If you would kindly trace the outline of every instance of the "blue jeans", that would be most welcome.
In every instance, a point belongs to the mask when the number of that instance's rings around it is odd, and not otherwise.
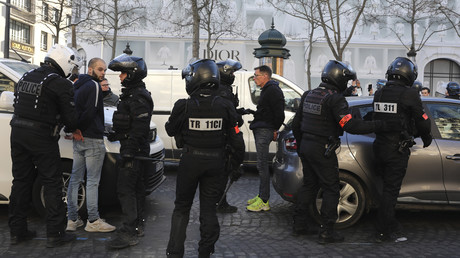
[[[105,155],[105,147],[103,139],[85,138],[84,141],[73,141],[73,167],[68,189],[68,220],[77,220],[78,216],[78,199],[79,185],[84,182],[85,169],[86,171],[86,202],[88,214],[88,220],[91,221],[99,219],[98,204],[98,190],[101,173]]]
[[[257,167],[259,174],[260,179],[259,192],[259,197],[263,200],[268,201],[270,196],[270,185],[269,158],[269,146],[273,138],[274,129],[265,128],[257,128],[253,130],[255,141],[257,156]]]

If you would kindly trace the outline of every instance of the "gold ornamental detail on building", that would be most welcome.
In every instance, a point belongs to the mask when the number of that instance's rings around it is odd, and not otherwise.
[[[32,46],[26,45],[18,42],[12,41],[11,42],[11,48],[15,50],[23,52],[29,54],[33,55],[34,53],[34,47]]]

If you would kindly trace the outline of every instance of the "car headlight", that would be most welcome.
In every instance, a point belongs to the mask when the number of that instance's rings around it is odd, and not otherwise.
[[[151,142],[155,141],[157,134],[157,130],[155,127],[154,129],[150,129],[149,132],[148,141]]]

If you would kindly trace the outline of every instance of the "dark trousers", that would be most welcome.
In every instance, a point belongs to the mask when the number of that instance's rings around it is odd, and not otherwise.
[[[183,257],[184,253],[184,244],[186,237],[186,231],[189,220],[190,211],[194,198],[196,190],[199,184],[200,212],[200,232],[201,238],[198,249],[200,254],[209,254],[214,252],[214,246],[219,237],[220,228],[216,212],[216,204],[222,194],[222,178],[224,175],[224,162],[222,157],[214,158],[199,156],[188,153],[183,153],[179,165],[176,182],[176,194],[175,207],[172,216],[170,237],[167,249],[168,257]]]
[[[309,221],[308,212],[309,206],[313,204],[316,200],[317,191],[321,187],[323,191],[322,197],[323,199],[321,209],[321,223],[327,228],[332,228],[338,217],[337,209],[340,193],[338,166],[337,158],[335,152],[328,158],[324,157],[325,147],[327,140],[321,141],[317,141],[309,139],[302,139],[301,143],[300,156],[303,167],[303,184],[298,193],[298,198],[294,210],[294,226],[299,229],[307,227]]]
[[[395,217],[395,208],[403,180],[405,175],[410,154],[410,149],[405,149],[404,153],[398,152],[398,144],[384,143],[375,141],[373,147],[377,162],[377,171],[382,181],[383,186],[379,204],[377,219],[376,224],[376,229],[379,233],[388,234],[402,230],[401,226]]]
[[[13,182],[11,192],[9,208],[9,224],[11,235],[20,235],[27,231],[27,215],[32,196],[32,190],[35,179],[38,176],[44,187],[44,197],[46,205],[47,215],[46,220],[48,237],[55,237],[59,236],[65,232],[66,222],[66,213],[63,198],[63,190],[62,172],[60,165],[60,153],[57,138],[50,136],[51,132],[46,131],[42,131],[38,128],[22,128],[13,126],[11,132],[11,139],[10,137],[12,165]]]
[[[138,224],[142,222],[144,205],[145,199],[144,170],[143,162],[138,160],[133,160],[132,166],[122,167],[119,170],[117,185],[117,191],[123,214],[123,224],[120,230],[120,232],[130,235],[135,235]]]

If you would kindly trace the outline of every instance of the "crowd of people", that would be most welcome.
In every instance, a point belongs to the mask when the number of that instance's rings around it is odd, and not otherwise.
[[[148,134],[154,105],[151,95],[143,81],[148,71],[144,58],[123,54],[110,61],[108,65],[101,58],[94,58],[89,61],[87,74],[75,74],[81,64],[78,54],[70,48],[56,44],[49,52],[40,67],[25,74],[15,87],[14,117],[11,121],[11,146],[13,182],[9,210],[11,245],[35,238],[36,232],[27,227],[27,213],[35,172],[43,181],[47,215],[47,247],[53,248],[77,239],[72,232],[86,223],[78,215],[77,198],[80,184],[86,182],[86,199],[87,217],[85,230],[89,232],[115,232],[107,247],[118,249],[136,245],[144,234],[145,169],[142,157],[149,157]],[[297,142],[297,150],[303,166],[303,185],[299,191],[293,214],[293,234],[298,235],[317,233],[319,244],[342,242],[344,238],[334,227],[337,217],[337,207],[340,196],[338,162],[335,150],[344,131],[354,134],[377,133],[373,146],[383,186],[375,229],[377,242],[399,242],[407,240],[402,227],[395,218],[394,209],[410,155],[410,143],[401,148],[401,143],[419,135],[425,148],[431,144],[430,121],[423,110],[420,95],[430,94],[430,89],[417,84],[417,67],[410,59],[398,57],[390,65],[386,73],[387,81],[379,80],[376,92],[368,86],[369,95],[374,96],[372,121],[353,118],[349,111],[345,96],[362,95],[362,89],[356,73],[350,65],[334,60],[329,61],[322,70],[320,86],[303,93],[292,124],[293,132]],[[252,212],[270,211],[269,144],[278,139],[278,132],[285,119],[285,104],[283,92],[272,76],[271,67],[264,65],[254,68],[254,82],[261,90],[256,110],[237,109],[239,100],[232,90],[234,72],[242,68],[241,63],[230,59],[218,63],[209,59],[201,59],[190,64],[181,71],[189,97],[177,101],[165,126],[168,135],[175,138],[177,147],[182,149],[176,181],[176,197],[172,214],[170,236],[166,251],[168,257],[183,257],[187,226],[195,194],[199,188],[200,208],[200,226],[199,257],[210,257],[221,232],[216,212],[236,212],[237,208],[227,203],[226,194],[229,185],[240,177],[245,151],[245,145],[240,127],[243,123],[242,115],[251,114],[255,117],[250,126],[254,136],[257,153],[257,168],[260,180],[258,195],[248,200],[246,210]],[[117,106],[113,116],[113,130],[108,137],[109,141],[120,141],[120,154],[117,191],[123,214],[123,223],[118,229],[100,217],[98,209],[98,187],[105,154],[104,141],[104,105]],[[68,139],[73,141],[73,165],[68,191],[67,213],[61,195],[62,186],[58,140],[62,126]],[[309,216],[309,206],[315,201],[318,188],[324,189],[320,225],[316,225]],[[120,72],[122,91],[120,98],[111,92],[108,81],[104,78],[107,68]],[[455,81],[447,85],[447,96],[458,99],[460,87]],[[35,91],[26,90],[25,85],[34,85]],[[381,109],[380,105],[391,105],[392,109]]]

